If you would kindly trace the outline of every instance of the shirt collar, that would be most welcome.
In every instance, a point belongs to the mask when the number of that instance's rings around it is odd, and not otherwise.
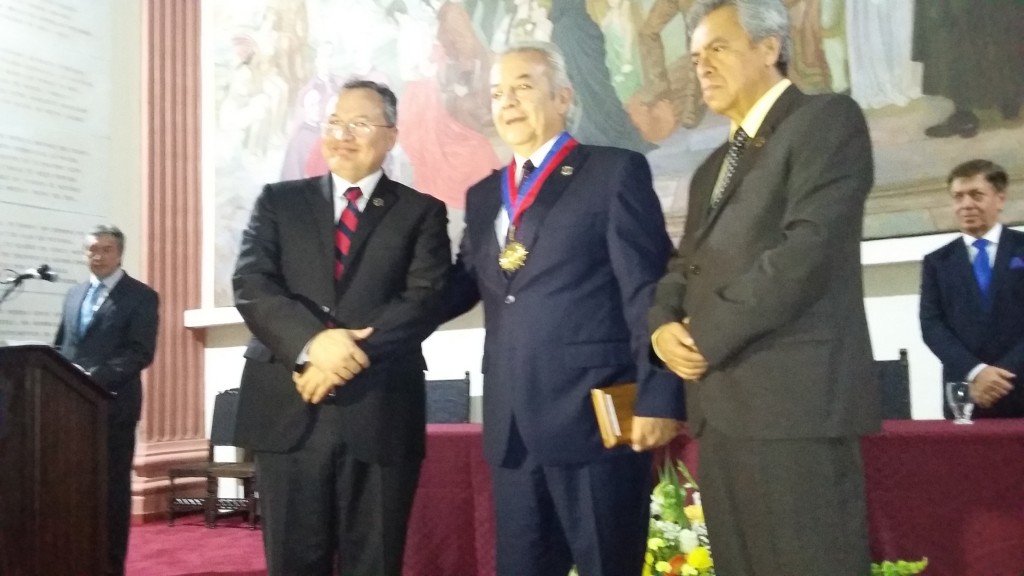
[[[112,290],[123,277],[124,277],[125,273],[123,269],[119,267],[112,273],[106,277],[101,279],[93,274],[90,274],[90,281],[91,285],[95,285],[98,283],[103,283],[105,287],[108,291]]]
[[[739,125],[733,124],[730,130],[730,141],[738,128],[742,127],[749,137],[755,137],[766,117],[776,102],[785,90],[791,86],[792,82],[788,78],[783,78],[762,95],[752,107]]]
[[[514,153],[514,158],[516,165],[516,172],[517,179],[522,170],[522,167],[527,159],[531,161],[535,168],[539,167],[553,146],[555,142],[561,134],[561,133],[544,143],[527,158]]]
[[[1001,235],[1003,227],[1003,224],[997,222],[992,228],[981,237],[988,240],[990,244],[997,245]],[[963,232],[961,235],[966,245],[972,247],[977,238]]]
[[[356,182],[352,183],[341,177],[331,172],[332,181],[334,188],[333,194],[335,199],[343,198],[344,191],[352,187],[359,187],[362,193],[362,197],[367,199],[371,197],[377,185],[383,176],[383,170],[379,167],[376,171],[368,175]]]

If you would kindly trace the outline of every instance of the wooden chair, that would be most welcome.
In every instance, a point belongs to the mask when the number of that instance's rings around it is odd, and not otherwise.
[[[168,471],[170,486],[168,501],[168,524],[173,526],[176,515],[183,512],[203,510],[206,528],[214,528],[219,510],[244,511],[250,528],[255,529],[256,512],[258,500],[255,466],[246,453],[241,462],[217,462],[214,457],[214,448],[218,446],[234,446],[234,435],[239,389],[235,388],[216,394],[207,461],[192,465],[173,468]],[[206,478],[206,495],[202,497],[178,497],[175,481],[182,478]],[[243,498],[218,498],[218,485],[221,478],[237,479],[241,481],[243,488]]]
[[[467,370],[463,379],[443,380],[426,380],[427,423],[464,423],[470,421],[470,374]]]

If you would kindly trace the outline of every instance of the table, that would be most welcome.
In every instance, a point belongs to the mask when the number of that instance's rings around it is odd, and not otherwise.
[[[998,420],[980,421],[971,426],[958,426],[946,421],[904,421],[886,421],[880,434],[866,438],[863,447],[872,556],[876,560],[930,558],[926,576],[1021,576],[1024,571],[1024,421]],[[489,470],[483,459],[479,424],[432,424],[428,426],[427,452],[409,528],[405,559],[406,576],[492,576],[495,572],[494,541],[494,519]],[[684,436],[670,448],[696,472],[697,443]]]
[[[926,576],[1021,576],[1024,572],[1024,420],[981,420],[970,426],[959,426],[947,421],[885,421],[882,433],[865,439],[863,446],[872,555],[875,560],[930,558]]]

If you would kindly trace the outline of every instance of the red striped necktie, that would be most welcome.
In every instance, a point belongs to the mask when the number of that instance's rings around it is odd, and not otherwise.
[[[361,212],[356,201],[363,195],[359,187],[350,187],[344,193],[347,204],[341,214],[335,229],[335,280],[340,279],[344,271],[346,258],[350,250],[351,242],[357,228]]]

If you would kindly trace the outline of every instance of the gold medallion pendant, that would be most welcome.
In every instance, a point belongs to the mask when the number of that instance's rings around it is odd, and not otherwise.
[[[509,240],[499,256],[498,262],[501,269],[507,272],[514,272],[524,266],[529,252],[523,244],[513,240]]]

